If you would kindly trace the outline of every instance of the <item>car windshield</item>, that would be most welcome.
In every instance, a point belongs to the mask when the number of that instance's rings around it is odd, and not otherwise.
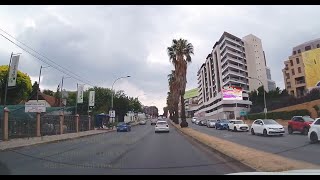
[[[244,124],[244,122],[242,121],[234,121],[234,124]]]
[[[278,124],[275,120],[271,119],[267,119],[263,120],[264,124],[270,125],[273,124]]]
[[[220,123],[229,123],[229,121],[227,120],[220,120]]]
[[[307,122],[313,122],[315,120],[309,117],[305,116],[304,116],[303,119]]]

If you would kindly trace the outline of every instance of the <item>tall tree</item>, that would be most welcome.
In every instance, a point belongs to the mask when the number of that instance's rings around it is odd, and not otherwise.
[[[184,97],[187,80],[186,78],[187,70],[187,64],[192,62],[191,55],[195,54],[194,53],[194,50],[193,45],[186,40],[184,39],[178,39],[180,40],[173,39],[171,47],[168,47],[167,49],[170,62],[174,65],[175,69],[175,81],[177,82],[178,86],[178,91],[180,96],[181,110],[181,122],[180,126],[183,127],[188,127],[188,124],[186,120],[185,112]]]
[[[54,96],[54,92],[53,91],[48,89],[44,89],[42,93],[50,96]]]
[[[30,97],[32,89],[32,86],[31,81],[29,75],[26,74],[20,71],[18,71],[17,75],[16,86],[14,87],[9,87],[7,93],[7,104],[17,104],[21,102],[23,100],[27,101],[29,96]],[[8,67],[9,69],[8,65],[3,65],[1,66],[0,67],[0,90],[1,100],[1,104],[4,104],[5,89],[7,81]]]

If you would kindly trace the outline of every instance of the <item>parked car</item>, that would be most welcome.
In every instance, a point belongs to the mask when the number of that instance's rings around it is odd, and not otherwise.
[[[208,121],[207,119],[207,127],[210,128],[215,128],[215,123],[216,125],[217,120],[213,119],[209,119]]]
[[[228,126],[229,120],[223,119],[219,120],[218,119],[215,125],[215,128],[219,130],[228,129]]]
[[[156,125],[157,121],[157,119],[151,119],[151,125]]]
[[[128,124],[124,122],[119,122],[116,127],[117,127],[117,132],[126,131],[127,132],[131,131],[131,125]]]
[[[310,116],[295,116],[289,121],[288,122],[288,133],[291,134],[295,131],[298,131],[305,135],[307,135],[311,124],[314,122],[314,119],[310,118]]]
[[[207,120],[201,120],[199,124],[201,126],[206,126]]]
[[[191,121],[192,123],[196,123],[194,122],[198,119],[195,117],[193,117]]]
[[[141,120],[140,122],[139,120],[139,125],[146,125],[146,121],[145,120]]]
[[[275,121],[276,120],[270,119],[258,119],[254,121],[251,126],[251,133],[252,135],[259,134],[263,134],[264,136],[273,135],[278,135],[283,136],[285,132],[284,127]]]
[[[248,125],[243,122],[245,121],[239,120],[230,120],[230,122],[228,124],[228,130],[235,131],[247,131],[247,132],[249,131],[249,127]]]
[[[197,119],[195,122],[196,125],[199,125],[200,121],[200,120]]]
[[[315,143],[319,141],[320,141],[320,118],[317,118],[310,126],[309,132],[308,133],[308,137],[311,143]]]
[[[158,121],[157,122],[155,126],[155,133],[160,132],[169,132],[169,126],[167,122],[162,120],[161,122],[160,120]]]

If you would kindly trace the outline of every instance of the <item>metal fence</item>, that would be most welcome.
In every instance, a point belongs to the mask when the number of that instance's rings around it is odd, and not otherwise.
[[[8,129],[8,135],[9,139],[16,138],[36,137],[36,119],[34,115],[34,118],[30,118],[15,116],[15,113],[11,113],[9,114]]]
[[[58,115],[53,115],[41,114],[40,119],[40,130],[41,136],[51,135],[55,135],[60,134],[60,116]]]
[[[63,133],[72,133],[76,132],[76,120],[74,115],[65,115],[64,118],[64,122]]]
[[[79,118],[79,131],[88,131],[89,129],[89,116],[85,115],[80,115]]]

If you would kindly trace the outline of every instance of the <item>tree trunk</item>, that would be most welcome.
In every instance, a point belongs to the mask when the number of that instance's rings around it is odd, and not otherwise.
[[[175,108],[174,113],[174,122],[177,124],[179,124],[179,118],[178,109],[178,105],[179,104],[175,103],[175,107],[174,110]]]
[[[180,99],[181,105],[181,116],[180,114],[181,118],[181,122],[180,124],[181,128],[188,127],[188,124],[186,120],[185,111],[184,95],[185,94],[182,94]]]

